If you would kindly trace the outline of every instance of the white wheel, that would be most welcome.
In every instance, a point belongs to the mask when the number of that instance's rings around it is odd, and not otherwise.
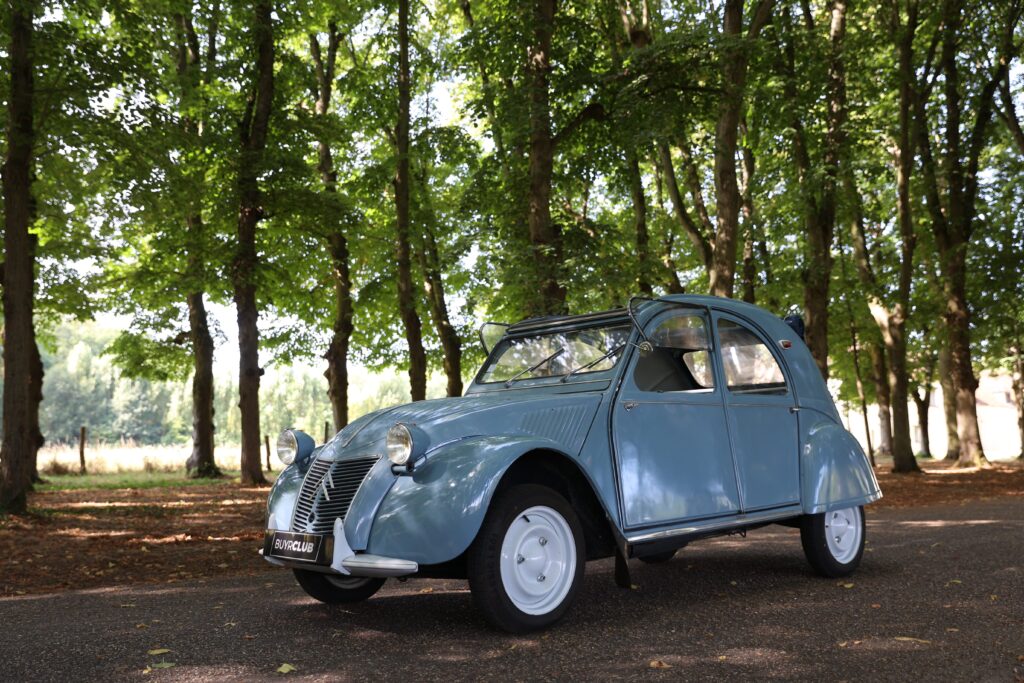
[[[860,552],[862,532],[861,510],[859,506],[830,512],[825,514],[824,522],[826,542],[831,555],[840,564],[848,564]]]
[[[569,592],[576,572],[576,544],[568,522],[558,511],[546,506],[533,506],[520,513],[509,526],[502,542],[500,558],[500,572],[505,593],[516,608],[529,615],[542,615],[551,612],[561,604]]]
[[[567,612],[582,581],[587,554],[582,526],[572,506],[558,493],[547,487],[534,484],[520,484],[501,490],[492,500],[482,526],[468,553],[467,574],[474,601],[491,624],[512,633],[524,633],[546,627],[554,623]]]
[[[802,547],[809,562],[818,573],[826,577],[835,578],[849,575],[856,569],[862,559],[865,543],[865,521],[863,507],[857,506],[802,517],[800,526]]]

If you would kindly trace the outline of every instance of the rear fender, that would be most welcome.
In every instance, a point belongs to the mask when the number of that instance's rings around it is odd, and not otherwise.
[[[856,439],[843,427],[821,415],[804,433],[802,456],[802,501],[804,514],[814,514],[871,503],[882,497],[877,480],[867,457]]]

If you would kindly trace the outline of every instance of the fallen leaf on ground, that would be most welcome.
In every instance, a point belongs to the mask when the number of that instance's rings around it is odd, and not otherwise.
[[[434,587],[427,587],[420,589],[420,591],[419,591],[421,594],[432,593],[434,589],[432,588]]]
[[[905,642],[912,642],[924,644],[931,644],[931,641],[923,639],[912,637],[902,636],[894,637],[894,640]]]
[[[951,627],[944,629],[948,632],[959,632],[959,630],[960,629]]]
[[[171,668],[177,665],[173,662],[162,661],[151,665],[153,669],[164,669]]]
[[[631,590],[638,590],[640,589],[640,585],[636,584],[631,584],[630,587]]]
[[[242,638],[248,640],[252,640],[257,638],[257,636],[247,634],[242,636]]]
[[[139,623],[134,626],[138,629],[142,629],[150,627],[146,624],[144,623]]]
[[[846,589],[848,589],[853,588],[855,584],[851,582],[845,582],[847,583],[842,583],[841,586]]]
[[[295,670],[294,666],[288,663],[282,663],[280,667],[276,671],[279,673],[286,674],[291,672]]]
[[[156,648],[148,651],[148,655],[156,655],[165,654],[171,652],[171,650],[167,648]]]
[[[650,661],[649,667],[653,669],[666,669],[671,668],[671,665],[667,663],[662,660],[655,659]]]
[[[725,661],[727,658],[727,656],[725,655],[721,655],[717,657],[719,661]]]
[[[877,603],[875,603],[871,605],[872,608],[877,609],[881,608],[881,605]]]

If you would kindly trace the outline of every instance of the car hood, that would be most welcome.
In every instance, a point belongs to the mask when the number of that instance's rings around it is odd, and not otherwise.
[[[492,392],[461,397],[436,399],[405,404],[376,411],[358,418],[343,429],[320,450],[318,457],[331,460],[365,456],[369,449],[383,454],[386,432],[395,424],[400,422],[412,429],[416,454],[422,454],[447,443],[477,436],[519,435],[552,441],[568,451],[578,451],[588,430],[602,395],[598,392],[570,393],[532,393]]]

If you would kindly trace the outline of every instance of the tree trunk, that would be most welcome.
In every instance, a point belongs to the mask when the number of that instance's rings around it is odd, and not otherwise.
[[[462,354],[461,341],[457,332],[450,321],[446,300],[437,245],[433,232],[429,228],[424,230],[424,245],[420,253],[421,267],[424,274],[425,288],[432,321],[442,346],[444,371],[447,379],[447,396],[452,397],[462,396],[463,387],[461,373],[461,362]]]
[[[552,130],[549,96],[549,79],[556,7],[556,0],[535,0],[533,12],[533,41],[528,50],[527,74],[529,93],[529,152],[528,173],[529,179],[527,224],[529,240],[532,248],[536,277],[538,298],[530,306],[530,314],[537,315],[562,314],[567,312],[566,289],[561,282],[560,270],[563,256],[563,249],[561,229],[551,218],[550,205],[555,149],[555,142]]]
[[[823,377],[828,378],[828,309],[833,261],[832,254],[841,158],[845,145],[845,127],[847,103],[844,52],[847,6],[845,0],[836,0],[831,3],[831,13],[829,30],[830,50],[828,68],[827,109],[827,126],[820,194],[813,208],[813,219],[808,231],[808,242],[811,259],[807,265],[804,292],[806,335],[808,345]]]
[[[756,237],[755,214],[752,185],[756,166],[756,162],[753,150],[749,145],[743,145],[742,150],[742,164],[740,168],[740,186],[744,232],[744,242],[742,254],[741,278],[742,288],[742,300],[752,304],[756,303],[756,276],[755,247]],[[742,115],[740,123],[742,133],[745,138],[749,135],[746,117]]]
[[[692,219],[684,203],[679,187],[669,145],[663,141],[658,143],[658,156],[663,178],[677,221],[695,248],[702,263],[710,278],[714,266],[713,259],[713,238]]]
[[[917,109],[917,134],[921,151],[921,166],[932,229],[938,249],[945,307],[944,315],[951,357],[951,372],[955,390],[960,451],[959,465],[984,467],[987,463],[981,441],[975,394],[977,383],[971,360],[969,309],[966,290],[966,259],[975,224],[980,158],[987,145],[988,128],[992,118],[996,91],[1003,79],[1015,50],[1014,34],[1021,15],[1018,8],[1009,14],[1001,42],[993,46],[996,51],[993,69],[989,78],[977,92],[970,104],[962,102],[959,58],[965,10],[963,0],[947,0],[943,3],[941,32],[942,46],[938,63],[942,74],[943,102],[940,120],[942,145],[940,161],[932,154],[933,137],[929,132],[928,110],[922,103]],[[966,132],[962,128],[963,115],[973,113],[973,123]]]
[[[714,181],[716,192],[716,226],[709,285],[710,293],[716,296],[732,297],[736,259],[740,200],[736,168],[736,157],[739,123],[746,77],[747,57],[738,43],[742,34],[744,0],[725,0],[723,12],[723,37],[732,43],[723,52],[721,64],[723,92],[720,98],[715,136],[714,163]]]
[[[351,336],[353,332],[353,306],[348,241],[344,230],[336,216],[329,216],[332,226],[326,237],[328,251],[331,259],[334,300],[334,316],[332,324],[332,336],[324,356],[328,366],[324,374],[328,381],[328,394],[331,402],[334,428],[338,431],[348,424],[348,372],[347,365]],[[318,117],[325,117],[330,109],[336,64],[337,51],[341,38],[335,22],[331,20],[328,24],[328,39],[326,59],[322,55],[318,37],[313,33],[309,37],[317,85],[316,91],[315,112]],[[318,169],[325,194],[332,198],[337,190],[337,176],[329,140],[323,137],[318,140]]]
[[[237,182],[240,201],[237,229],[237,242],[232,274],[239,341],[239,400],[241,432],[241,480],[243,485],[262,485],[266,483],[261,466],[260,443],[259,386],[263,370],[259,364],[259,338],[255,275],[258,264],[256,232],[264,213],[259,178],[268,133],[273,100],[274,78],[274,40],[271,3],[260,0],[256,3],[252,35],[257,53],[255,67],[256,72],[254,88],[249,97],[241,125],[241,146]]]
[[[335,428],[339,430],[348,425],[348,372],[347,365],[351,336],[354,330],[352,290],[347,239],[343,232],[339,230],[329,236],[329,251],[332,264],[335,303],[332,327],[332,337],[325,355],[328,365],[325,375],[328,379],[329,391]]]
[[[411,269],[410,226],[410,171],[409,148],[410,104],[409,28],[409,0],[399,0],[399,27],[398,117],[395,132],[397,161],[394,181],[396,212],[396,262],[398,273],[397,281],[399,313],[404,327],[409,353],[409,372],[411,397],[413,401],[425,400],[426,386],[426,357],[422,339],[422,324],[416,308],[414,287]]]
[[[716,209],[714,242],[709,287],[711,295],[733,297],[739,229],[740,196],[737,177],[736,162],[738,131],[743,105],[749,58],[745,41],[756,38],[769,18],[774,4],[774,0],[761,0],[756,5],[747,32],[743,32],[744,0],[724,0],[722,34],[725,42],[720,59],[723,90],[719,100],[715,135],[714,158],[714,183],[716,191]]]
[[[958,460],[960,456],[960,447],[957,420],[956,397],[951,368],[951,356],[948,345],[943,345],[939,351],[938,370],[940,386],[942,390],[943,405],[947,438],[947,449],[944,459],[950,461]]]
[[[851,342],[851,351],[857,391],[863,419],[868,455],[873,468],[877,465],[875,459],[868,414],[868,407],[860,360],[861,349],[858,339],[856,322],[850,297],[843,296],[848,317]],[[841,273],[844,285],[849,282],[847,276],[846,259],[840,256]]]
[[[634,215],[635,237],[637,256],[637,285],[640,292],[650,296],[654,291],[650,281],[650,270],[649,235],[647,221],[647,204],[639,161],[635,153],[627,152],[627,173],[629,177],[631,197]]]
[[[962,244],[952,253],[945,253],[946,271],[945,285],[946,305],[945,318],[948,331],[951,360],[951,372],[955,389],[958,431],[960,446],[959,467],[985,466],[988,462],[984,453],[980,435],[975,394],[977,381],[973,371],[970,348],[969,315],[966,292],[966,267],[965,258],[966,244]]]
[[[1024,460],[1024,346],[1022,346],[1022,341],[1018,338],[1014,350],[1014,359],[1015,359],[1013,371],[1012,384],[1018,419],[1018,431],[1020,439],[1021,452],[1018,458]]]
[[[214,388],[213,366],[214,344],[209,330],[207,313],[204,300],[206,247],[204,238],[205,226],[201,212],[203,192],[199,191],[184,199],[188,204],[185,221],[187,233],[188,271],[188,285],[190,292],[186,295],[194,369],[192,391],[193,437],[193,450],[186,462],[186,471],[191,478],[217,477],[221,474],[215,463]],[[206,71],[202,72],[202,58],[198,37],[190,14],[177,14],[175,18],[179,31],[177,71],[180,80],[182,101],[190,104],[198,86],[203,82],[208,85],[212,76],[216,51],[219,5],[215,4],[207,36]],[[186,108],[181,111],[182,124],[186,134],[199,141],[196,146],[202,150],[203,125]],[[199,178],[190,178],[197,187],[202,188],[204,169],[200,168],[191,172]]]
[[[192,389],[193,434],[193,451],[186,463],[186,470],[192,478],[217,477],[221,474],[215,462],[214,417],[214,377],[213,373],[214,343],[209,330],[203,292],[196,292],[188,295],[187,299],[194,366]]]
[[[33,105],[34,91],[33,66],[33,7],[27,3],[14,3],[10,9],[9,40],[10,87],[8,109],[7,153],[2,170],[4,217],[3,311],[4,315],[3,361],[4,365],[3,401],[3,433],[0,448],[0,510],[17,514],[27,512],[27,492],[31,489],[35,458],[42,441],[38,423],[38,407],[41,400],[42,371],[34,330],[34,236],[30,232],[33,215],[32,176],[34,133]]]
[[[881,333],[888,360],[889,378],[886,401],[891,407],[886,417],[891,416],[891,452],[894,472],[902,473],[919,471],[912,444],[908,403],[910,399],[906,326],[910,300],[916,238],[910,210],[909,180],[915,154],[912,129],[914,106],[914,73],[912,67],[912,48],[916,27],[916,11],[911,10],[905,27],[901,24],[898,14],[894,16],[893,27],[898,55],[900,96],[897,138],[894,163],[898,198],[898,220],[900,232],[900,264],[895,299],[876,278],[864,229],[861,202],[852,171],[848,169],[843,173],[843,181],[854,210],[851,231],[859,276],[866,290],[870,312]]]
[[[880,455],[891,456],[893,451],[893,437],[891,415],[889,376],[887,371],[884,351],[873,343],[869,348],[872,364],[872,374],[876,389],[876,402],[878,407],[879,441],[877,451]]]
[[[929,411],[932,389],[929,385],[922,395],[920,391],[916,390],[911,393],[917,410],[918,418],[922,436],[922,444],[921,453],[923,457],[929,458],[933,458],[930,446],[929,423]]]

